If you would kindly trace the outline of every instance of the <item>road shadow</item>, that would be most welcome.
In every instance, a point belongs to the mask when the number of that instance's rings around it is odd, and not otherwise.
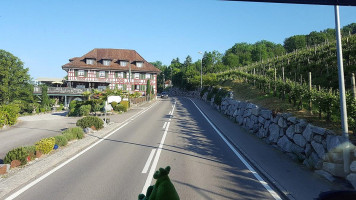
[[[174,123],[177,128],[171,132],[184,141],[182,145],[169,145],[165,144],[166,148],[178,150],[183,154],[186,152],[192,152],[188,153],[205,160],[212,160],[215,162],[204,162],[200,163],[212,166],[220,172],[215,174],[204,174],[204,176],[211,176],[219,182],[224,183],[228,182],[228,184],[221,184],[213,186],[219,189],[213,190],[199,187],[188,183],[184,183],[174,180],[175,181],[185,187],[188,187],[195,192],[200,194],[201,198],[206,199],[217,199],[210,196],[214,196],[220,199],[272,199],[272,197],[256,178],[253,175],[239,160],[227,146],[226,144],[202,116],[201,114],[189,100],[184,98],[179,98],[176,105],[176,110],[174,114]]]

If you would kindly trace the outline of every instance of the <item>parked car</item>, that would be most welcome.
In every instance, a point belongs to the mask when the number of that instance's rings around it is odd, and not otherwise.
[[[164,98],[168,98],[168,93],[166,92],[162,92],[161,95],[162,100]]]

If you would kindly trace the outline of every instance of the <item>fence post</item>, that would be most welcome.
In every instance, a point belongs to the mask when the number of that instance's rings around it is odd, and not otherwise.
[[[356,88],[355,79],[355,75],[356,74],[352,73],[351,81],[352,89],[353,96],[356,100]]]
[[[256,73],[256,69],[254,67],[253,71],[253,75],[257,74]],[[254,87],[255,85],[255,77],[253,78],[254,80]]]
[[[312,90],[312,81],[311,72],[309,72],[309,92],[313,91]],[[309,102],[309,108],[311,115],[312,113],[312,101],[310,97]]]
[[[277,82],[276,84],[277,78],[276,68],[274,68],[274,94],[276,97],[276,86]]]
[[[282,79],[285,84],[286,80],[285,82],[285,76],[284,67],[282,67]],[[283,96],[282,98],[284,101],[285,97],[285,90],[283,90]]]

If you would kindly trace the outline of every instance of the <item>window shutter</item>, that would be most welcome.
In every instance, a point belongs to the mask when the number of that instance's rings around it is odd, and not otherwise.
[[[84,77],[88,77],[88,71],[86,69],[84,72]]]
[[[119,77],[118,76],[118,72],[115,72],[115,78]]]
[[[105,78],[108,78],[108,73],[109,72],[105,71]]]
[[[123,72],[123,77],[126,78],[127,78],[127,73],[125,72]]]
[[[75,77],[78,77],[78,70],[76,68],[75,73]]]
[[[96,71],[96,78],[99,78],[99,71]]]
[[[127,90],[127,85],[125,83],[123,86],[123,90]]]

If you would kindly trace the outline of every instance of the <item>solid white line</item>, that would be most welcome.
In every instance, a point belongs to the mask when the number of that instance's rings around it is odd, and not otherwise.
[[[267,182],[263,180],[263,179],[254,169],[241,155],[225,137],[215,126],[207,117],[195,103],[190,99],[189,99],[195,106],[198,110],[212,127],[219,135],[223,140],[229,147],[234,153],[244,164],[249,170],[258,180],[273,197],[277,200],[281,200],[280,196],[269,186]]]
[[[165,122],[163,126],[163,128],[164,130],[167,124],[167,122]]]
[[[143,170],[142,169],[142,173],[147,173],[148,169],[153,158],[154,154],[156,150],[157,149],[152,149],[152,150],[148,158],[148,160],[147,160]]]
[[[58,170],[66,165],[86,152],[116,132],[125,126],[130,122],[131,118],[133,118],[145,112],[154,106],[157,102],[150,106],[145,110],[135,115],[124,121],[125,123],[107,135],[101,139],[85,149],[79,153],[61,164],[48,172],[32,182],[28,184],[22,188],[5,199],[6,200],[11,200],[17,197],[21,194],[47,177]]]
[[[162,138],[156,154],[152,165],[149,173],[142,191],[142,194],[146,194],[147,189],[150,185],[152,181],[155,170],[157,166],[160,155],[164,144],[165,139],[167,135],[169,128],[170,122],[168,122]],[[172,114],[173,113],[175,108],[175,103],[174,106],[172,110]]]

